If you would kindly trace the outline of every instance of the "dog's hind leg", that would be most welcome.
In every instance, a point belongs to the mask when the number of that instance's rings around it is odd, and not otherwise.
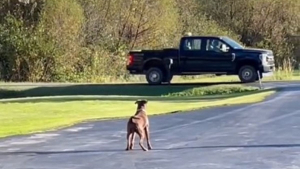
[[[132,143],[131,144],[131,139],[132,135],[133,135],[131,131],[130,130],[127,134],[127,146],[126,151],[128,151],[130,147],[130,146]]]
[[[145,134],[146,136],[148,149],[151,150],[152,148],[150,141],[150,136],[149,127],[145,127]]]
[[[147,151],[149,150],[145,148],[143,144],[144,136],[144,131],[142,129],[138,129],[138,132],[137,132],[140,138],[139,143],[140,147],[145,151]]]
[[[135,134],[136,136],[135,131],[133,131],[132,134],[130,148],[128,149],[132,150],[134,146],[135,136]]]

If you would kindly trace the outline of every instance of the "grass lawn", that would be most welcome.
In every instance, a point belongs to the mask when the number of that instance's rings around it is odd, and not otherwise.
[[[224,75],[220,76],[210,75],[200,75],[198,76],[186,76],[189,78],[183,78],[183,76],[174,76],[171,82],[173,84],[177,84],[179,85],[184,83],[185,84],[190,83],[190,85],[194,85],[196,82],[198,86],[201,85],[214,85],[218,84],[240,83],[240,81],[237,75]],[[294,70],[290,71],[284,70],[279,70],[273,73],[264,74],[264,76],[262,80],[262,82],[269,82],[292,81],[300,81],[300,70]],[[144,75],[133,75],[129,81],[125,81],[121,79],[120,80],[116,80],[113,82],[108,82],[100,84],[94,84],[97,85],[110,86],[122,84],[124,86],[134,85],[142,83],[146,85],[147,85],[147,82]],[[4,88],[9,89],[13,89],[21,90],[33,88],[35,87],[29,82],[30,83],[24,82],[17,83],[11,82],[0,82],[0,86],[7,86]],[[81,83],[66,83],[66,85],[72,85],[74,86],[79,84],[84,85],[92,84],[87,82],[87,84]],[[37,86],[39,86],[38,83],[33,83]],[[26,84],[31,84],[27,87]],[[18,84],[20,85],[15,85]],[[9,86],[12,85],[14,86]],[[24,85],[26,86],[21,86]]]
[[[203,82],[209,83],[228,82],[240,82],[240,81],[237,75],[224,75],[222,76],[217,76],[205,77],[205,76],[197,78],[191,79],[183,79],[179,77],[180,76],[174,78],[172,81],[174,83],[181,83],[188,82],[190,83],[194,82],[198,83]],[[296,70],[295,70],[292,72],[278,71],[268,75],[264,75],[262,82],[281,81],[300,81],[300,71]]]
[[[171,83],[217,83],[240,82],[240,81],[237,75],[227,75],[218,76],[212,75],[201,75],[197,76],[186,76],[189,78],[182,78],[182,76],[174,76]],[[262,82],[273,82],[278,81],[276,82],[283,81],[300,81],[300,70],[277,70],[276,72],[264,74],[263,76]],[[130,81],[130,82],[117,81],[113,83],[147,83],[147,82],[144,75],[134,75]],[[192,78],[189,77],[194,77]]]
[[[49,98],[42,100],[38,99],[34,100],[24,100],[20,102],[0,102],[0,137],[3,137],[22,134],[26,134],[69,126],[86,120],[110,118],[120,118],[129,116],[133,114],[136,108],[134,102],[135,98],[127,98],[127,100],[119,100],[115,97],[113,101],[108,98],[97,100],[84,99],[87,97],[76,99],[77,96],[71,96],[67,98],[60,97],[56,98]],[[188,99],[182,98],[179,100],[172,97],[162,97],[148,96],[153,98],[148,105],[148,110],[150,115],[154,115],[177,111],[195,109],[199,109],[207,107],[258,102],[263,100],[268,96],[276,92],[269,89],[269,91],[259,92],[245,96],[237,95],[230,97],[225,97],[222,99],[211,99],[199,97],[191,97]]]

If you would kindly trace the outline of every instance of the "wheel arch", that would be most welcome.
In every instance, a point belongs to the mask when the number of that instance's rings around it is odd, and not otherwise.
[[[151,59],[145,60],[144,63],[143,70],[146,71],[153,67],[155,67],[161,69],[161,72],[162,70],[164,74],[166,70],[162,59],[157,58],[153,58]]]
[[[245,60],[241,60],[237,63],[235,71],[238,75],[238,73],[241,67],[245,66],[247,65],[252,66],[257,70],[259,70],[259,65],[258,61],[251,59],[243,59]]]

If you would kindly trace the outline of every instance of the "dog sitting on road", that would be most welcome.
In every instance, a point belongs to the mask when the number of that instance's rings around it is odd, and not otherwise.
[[[126,150],[132,150],[134,145],[135,136],[136,132],[139,136],[140,137],[139,144],[142,149],[142,150],[147,151],[152,149],[152,147],[150,143],[149,124],[149,120],[147,116],[146,110],[147,100],[139,100],[134,103],[137,104],[137,110],[135,114],[135,115],[130,117],[127,124],[127,146]],[[148,149],[145,148],[143,144],[145,138],[146,136],[147,141]]]

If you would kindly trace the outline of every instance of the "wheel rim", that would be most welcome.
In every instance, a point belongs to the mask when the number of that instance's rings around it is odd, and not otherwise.
[[[158,82],[160,78],[160,74],[156,71],[152,71],[151,73],[150,71],[149,78],[152,82]]]
[[[244,69],[242,73],[242,75],[243,79],[248,80],[250,80],[252,78],[253,74],[251,70],[249,69]]]

